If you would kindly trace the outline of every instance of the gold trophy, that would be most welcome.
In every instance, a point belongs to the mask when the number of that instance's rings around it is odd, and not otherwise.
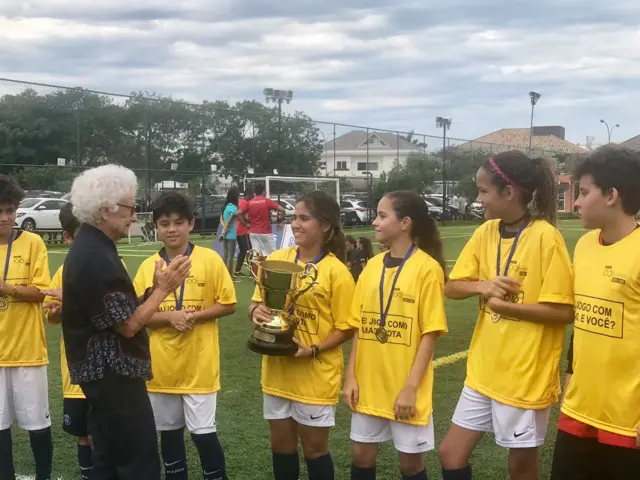
[[[298,298],[317,284],[318,271],[313,263],[308,263],[303,267],[292,262],[276,260],[266,260],[255,250],[247,252],[246,263],[260,289],[264,305],[271,310],[274,318],[270,323],[256,324],[247,342],[248,348],[254,352],[266,355],[277,356],[294,355],[299,348],[293,343],[293,337],[298,321],[293,314],[293,309]],[[311,281],[305,282],[306,278]]]

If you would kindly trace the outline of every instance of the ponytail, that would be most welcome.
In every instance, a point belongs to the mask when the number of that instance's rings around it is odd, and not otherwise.
[[[327,234],[327,237],[325,241],[324,248],[325,252],[330,252],[334,254],[341,262],[346,263],[346,238],[342,230],[339,226],[333,226]]]
[[[534,216],[544,219],[552,225],[556,225],[557,221],[557,207],[558,191],[556,177],[553,167],[550,161],[544,158],[540,157],[534,160],[538,162],[539,167],[537,177],[537,187],[533,194],[533,200]]]
[[[532,217],[545,220],[555,226],[557,217],[557,205],[558,191],[554,167],[550,160],[541,157],[531,158],[520,151],[514,150],[501,153],[489,159],[482,165],[492,176],[492,182],[501,189],[509,185],[520,194],[521,203],[527,208],[531,207],[531,213]]]
[[[437,225],[435,221],[431,216],[428,215],[420,221],[415,227],[413,232],[414,238],[414,242],[418,247],[437,261],[441,266],[446,278],[447,274],[446,267],[446,262],[444,256],[443,245]]]
[[[429,214],[428,206],[423,198],[417,193],[410,191],[395,191],[384,195],[391,200],[395,212],[398,218],[410,217],[412,224],[411,236],[414,243],[422,250],[436,260],[441,267],[446,277],[446,263],[444,257],[442,242],[436,222]]]

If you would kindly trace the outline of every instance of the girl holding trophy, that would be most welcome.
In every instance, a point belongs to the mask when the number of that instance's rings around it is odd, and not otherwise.
[[[445,265],[442,244],[437,227],[420,195],[409,191],[399,191],[386,194],[378,204],[377,216],[373,224],[377,241],[389,246],[388,251],[369,260],[358,281],[349,322],[355,331],[343,393],[345,402],[353,411],[351,428],[352,450],[351,480],[375,480],[378,443],[392,440],[399,455],[403,480],[427,480],[423,453],[434,449],[434,431],[432,414],[433,356],[436,339],[447,331],[444,304]]]
[[[341,228],[339,204],[330,196],[318,190],[303,196],[296,205],[292,225],[296,246],[279,250],[269,255],[266,260],[291,262],[301,266],[312,263],[318,274],[316,284],[297,298],[289,313],[297,324],[293,340],[298,348],[296,354],[285,356],[263,355],[261,387],[264,395],[264,418],[269,422],[274,476],[276,480],[299,480],[298,441],[302,444],[310,480],[328,480],[334,478],[334,467],[328,448],[329,429],[335,425],[335,412],[339,397],[343,371],[343,355],[341,346],[353,334],[347,320],[355,287],[352,276],[345,264],[345,238]],[[257,284],[248,315],[255,325],[268,324],[274,320],[272,310],[263,304],[263,293]]]

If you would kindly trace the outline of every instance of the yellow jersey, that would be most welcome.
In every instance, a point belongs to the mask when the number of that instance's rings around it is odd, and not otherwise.
[[[175,394],[208,394],[220,390],[220,371],[218,325],[217,319],[209,319],[197,323],[191,331],[182,333],[168,327],[149,329],[150,348],[152,363],[153,379],[147,383],[148,392]],[[235,289],[230,275],[221,257],[213,250],[197,246],[192,246],[191,259],[192,263],[191,272],[184,285],[183,309],[204,310],[216,304],[231,305],[236,303]],[[143,296],[146,289],[152,287],[156,261],[162,259],[159,252],[143,261],[133,282],[138,296]],[[176,295],[180,296],[180,286],[174,294],[169,294],[158,308],[159,312],[176,310]]]
[[[0,299],[0,367],[40,366],[48,364],[48,357],[43,318],[42,304],[37,302],[25,302],[9,296]],[[51,281],[46,247],[42,239],[38,235],[25,231],[13,233],[16,237],[12,244],[11,255],[9,259],[6,283],[10,285],[21,286],[32,286],[41,289],[45,289],[49,287]],[[8,245],[0,245],[0,268],[4,268],[4,261],[7,257]]]
[[[416,249],[404,265],[395,287],[387,315],[385,328],[388,333],[388,340],[382,344],[375,336],[380,323],[380,282],[386,253],[382,253],[369,260],[358,280],[349,321],[351,327],[357,330],[357,340],[355,374],[359,390],[359,401],[355,409],[360,413],[395,420],[394,406],[397,397],[405,385],[414,362],[423,335],[435,332],[442,334],[448,331],[444,306],[444,273],[437,261],[420,249]],[[417,391],[416,416],[401,422],[416,425],[428,425],[432,411],[432,400],[434,373],[433,363],[431,361]],[[395,275],[399,267],[386,267],[384,280],[383,303],[386,309]]]
[[[261,382],[263,392],[275,396],[290,399],[301,403],[317,405],[334,405],[338,403],[344,366],[342,345],[331,350],[321,352],[318,359],[298,359],[288,356],[279,357],[263,355]],[[317,284],[297,299],[294,310],[294,315],[300,322],[293,335],[304,344],[308,346],[319,344],[336,330],[350,330],[347,320],[355,286],[352,276],[347,267],[334,254],[330,253],[316,264],[318,272]],[[296,247],[278,250],[270,255],[266,259],[294,262],[296,258]],[[262,302],[262,294],[257,284],[252,300],[256,302]],[[298,261],[298,265],[304,266],[303,262]]]
[[[75,385],[71,384],[65,350],[64,340],[61,333],[60,340],[60,357],[62,382],[63,398],[84,399],[85,397],[79,385]],[[57,270],[53,277],[49,288],[52,289],[62,288],[62,280],[63,264]],[[46,304],[60,304],[60,302],[47,295],[43,303]],[[49,313],[45,308],[45,316]]]
[[[557,401],[560,393],[559,365],[564,339],[565,325],[546,325],[503,316],[495,321],[483,297],[479,299],[479,312],[468,355],[466,385],[475,390],[501,403],[523,409],[544,409]],[[506,275],[519,280],[522,288],[518,295],[509,296],[508,301],[524,304],[550,303],[573,305],[573,283],[571,263],[564,239],[554,226],[543,220],[533,220],[522,232]],[[514,242],[514,238],[501,238],[499,231],[499,220],[491,220],[479,227],[462,251],[450,275],[450,280],[473,281],[484,281],[494,279],[497,274],[498,242],[501,242],[500,275],[504,274],[504,269]]]
[[[640,228],[615,244],[605,246],[600,244],[599,238],[600,230],[589,232],[578,241],[574,252],[575,304],[573,373],[562,406],[562,412],[575,419],[602,430],[625,436],[636,437],[640,424]]]

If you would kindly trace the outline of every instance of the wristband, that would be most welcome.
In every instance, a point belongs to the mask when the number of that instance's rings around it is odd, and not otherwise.
[[[317,358],[320,352],[320,350],[319,346],[314,344],[314,345],[311,346],[312,354],[312,358],[315,359]]]

